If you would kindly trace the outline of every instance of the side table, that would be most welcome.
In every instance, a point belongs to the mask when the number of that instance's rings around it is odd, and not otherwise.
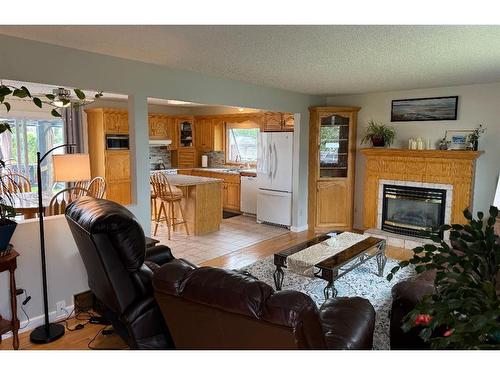
[[[8,255],[0,256],[0,272],[9,271],[10,287],[11,319],[11,320],[3,319],[0,315],[0,343],[2,340],[1,336],[11,330],[13,334],[13,347],[16,351],[19,347],[19,339],[18,335],[19,325],[19,321],[17,317],[17,301],[15,277],[15,270],[17,267],[17,257],[20,255],[12,248]]]

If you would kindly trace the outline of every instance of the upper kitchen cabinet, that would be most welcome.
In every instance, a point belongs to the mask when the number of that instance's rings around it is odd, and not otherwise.
[[[195,121],[196,145],[196,148],[201,152],[208,152],[213,150],[213,135],[212,120],[205,118],[196,118]]]
[[[149,135],[149,139],[156,139],[163,140],[168,139],[167,134],[168,121],[169,121],[168,117],[159,115],[148,115]]]
[[[224,123],[223,119],[218,118],[202,117],[195,117],[195,128],[196,148],[200,153],[204,153],[212,151],[223,151],[223,133]]]
[[[179,139],[179,148],[191,148],[195,146],[194,118],[190,116],[188,117],[178,117],[176,121],[177,123]]]
[[[291,113],[286,113],[266,112],[264,115],[264,119],[262,129],[262,131],[266,132],[287,131],[293,131],[294,127],[294,115]]]
[[[99,117],[102,122],[102,129],[105,134],[128,134],[129,130],[128,119],[128,112],[124,110],[108,108],[94,108],[92,109],[87,109],[86,112],[87,114],[92,113]]]
[[[149,138],[157,140],[171,140],[170,150],[177,150],[178,146],[178,139],[177,122],[175,118],[171,116],[167,115],[159,114],[149,114],[148,118],[149,132]]]
[[[316,231],[337,230],[352,230],[353,219],[354,179],[354,171],[356,147],[356,128],[358,107],[312,107],[310,111],[309,178],[309,228]]]

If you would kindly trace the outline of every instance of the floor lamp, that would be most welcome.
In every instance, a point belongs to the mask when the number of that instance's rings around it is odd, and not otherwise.
[[[43,156],[37,151],[37,170],[38,192],[38,211],[40,234],[40,245],[42,269],[42,282],[44,309],[44,324],[36,328],[31,332],[30,337],[31,342],[40,344],[52,342],[64,335],[65,331],[63,324],[49,323],[46,263],[44,229],[44,210],[42,196],[41,164],[46,157],[56,149],[65,147],[69,150],[76,146],[73,144],[64,144],[55,147],[46,152]],[[72,154],[68,154],[54,155],[53,161],[54,181],[63,182],[73,182],[90,179],[90,163],[88,154]]]

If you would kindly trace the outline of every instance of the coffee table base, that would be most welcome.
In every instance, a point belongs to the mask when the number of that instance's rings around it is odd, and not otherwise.
[[[369,260],[374,257],[376,258],[378,275],[379,277],[383,277],[385,267],[387,260],[385,253],[386,241],[381,241],[373,247],[348,260],[348,261],[338,267],[332,268],[323,268],[316,272],[315,277],[325,280],[327,284],[323,290],[325,300],[329,298],[337,296],[338,292],[334,285],[335,281],[347,273],[358,267]],[[281,263],[276,264],[276,257],[275,259],[276,269],[273,274],[276,290],[282,290],[284,278],[284,272],[283,268],[286,268],[286,264],[281,257]],[[341,269],[342,265],[353,262],[355,263],[348,269]],[[376,249],[374,253],[370,253],[371,249]]]

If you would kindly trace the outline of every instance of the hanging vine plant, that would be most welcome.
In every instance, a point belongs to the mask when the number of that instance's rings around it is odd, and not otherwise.
[[[45,106],[49,106],[51,115],[58,118],[62,117],[60,110],[70,106],[77,108],[89,104],[103,96],[102,90],[95,94],[93,99],[89,100],[83,90],[77,89],[72,90],[76,98],[72,98],[70,90],[63,88],[54,89],[53,93],[36,94],[32,94],[26,86],[17,86],[6,84],[0,81],[0,109],[4,107],[8,114],[12,107],[10,99],[15,98],[32,102],[36,106],[41,109]],[[0,252],[6,250],[16,227],[17,223],[9,218],[15,217],[15,210],[13,206],[13,200],[15,192],[21,190],[16,188],[17,183],[10,175],[4,160],[0,159]],[[9,123],[0,121],[0,134],[11,131]]]

